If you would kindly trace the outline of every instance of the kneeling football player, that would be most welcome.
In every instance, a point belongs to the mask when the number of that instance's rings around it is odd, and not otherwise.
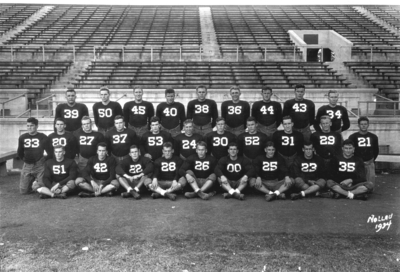
[[[87,192],[80,192],[77,196],[84,197],[96,197],[105,195],[112,196],[113,192],[119,188],[119,184],[116,179],[115,170],[117,163],[115,158],[111,156],[107,156],[107,148],[106,143],[102,142],[97,145],[97,155],[90,158],[87,163],[86,167],[82,170],[82,177],[78,177],[75,182],[78,187]]]
[[[75,188],[75,180],[77,176],[77,166],[74,160],[69,158],[65,158],[65,147],[60,145],[54,146],[54,157],[46,161],[43,180],[43,184],[37,181],[33,182],[32,188],[37,191],[40,195],[40,199],[51,198],[55,198],[66,199],[66,193]]]
[[[132,197],[135,199],[140,199],[141,197],[139,193],[142,186],[145,182],[150,183],[151,179],[149,177],[153,172],[153,164],[149,158],[139,155],[139,149],[135,144],[130,147],[129,157],[122,160],[120,164],[116,167],[117,178],[121,186],[125,188],[127,192],[124,192],[120,195],[124,198]]]
[[[207,155],[207,145],[203,140],[197,143],[196,149],[196,153],[188,157],[180,169],[180,175],[186,177],[186,179],[194,191],[195,192],[186,192],[185,195],[186,198],[192,198],[199,197],[204,200],[208,199],[215,194],[215,192],[205,193],[212,189],[216,182],[216,176],[214,172],[213,166],[216,165],[217,161],[215,158],[210,155]]]
[[[288,171],[285,160],[281,156],[277,154],[274,142],[268,141],[265,146],[265,151],[266,155],[260,155],[253,160],[253,164],[256,176],[256,178],[250,179],[250,186],[253,187],[259,191],[266,194],[265,197],[266,201],[271,201],[277,199],[286,199],[285,192],[289,189],[294,185],[294,180],[288,175]]]
[[[179,177],[179,170],[182,165],[183,161],[180,157],[173,156],[173,146],[171,142],[165,142],[162,149],[163,156],[157,159],[154,164],[154,172],[151,181],[145,181],[146,187],[153,191],[152,197],[155,199],[163,197],[172,200],[176,200],[176,194],[174,193],[181,191],[185,186],[187,182],[184,177]]]
[[[215,172],[218,178],[218,180],[221,186],[227,193],[222,194],[225,199],[233,197],[240,200],[244,200],[244,196],[241,192],[246,188],[249,178],[253,177],[254,171],[250,160],[244,157],[238,155],[238,146],[236,142],[232,142],[229,144],[228,153],[229,155],[221,158],[218,163],[217,167],[215,168]]]

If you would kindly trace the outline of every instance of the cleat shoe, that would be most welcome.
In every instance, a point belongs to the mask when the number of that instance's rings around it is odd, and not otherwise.
[[[286,200],[286,196],[285,193],[280,193],[278,197],[276,197],[280,200]]]
[[[113,192],[108,192],[104,194],[104,196],[111,197],[114,195]]]
[[[177,196],[175,195],[177,194],[169,193],[165,193],[164,197],[166,197],[173,201],[175,201]]]
[[[185,197],[189,199],[198,197],[198,194],[194,192],[186,192],[184,195]]]
[[[158,193],[154,192],[156,193],[152,193],[151,196],[153,199],[163,198],[162,197],[162,195]]]
[[[132,196],[131,194],[127,192],[123,192],[122,194],[121,192],[121,197],[124,198],[128,198]]]
[[[266,194],[265,199],[268,203],[269,202],[275,200],[277,196],[275,195],[277,194]]]
[[[216,195],[216,191],[213,191],[208,193],[209,197],[211,197],[215,195]]]
[[[367,201],[369,197],[368,194],[364,194],[366,193],[362,194],[355,195],[353,199],[366,201],[366,199]]]
[[[243,200],[244,199],[244,195],[236,192],[234,192],[233,195],[233,197],[239,200]]]
[[[332,198],[334,197],[334,193],[332,191],[328,191],[328,192],[319,193],[319,197],[324,198]]]
[[[296,193],[298,194],[294,193],[292,194],[291,195],[291,200],[295,200],[303,198],[304,197],[300,194],[302,193]]]
[[[95,197],[95,195],[96,194],[92,193],[81,192],[77,195],[82,198],[91,197]]]
[[[203,192],[200,190],[197,192],[197,194],[200,198],[204,200],[208,200],[209,199],[209,195],[208,194]]]
[[[245,198],[244,194],[240,194],[239,200],[245,200]]]
[[[223,196],[224,199],[228,199],[233,198],[231,197],[233,196],[228,193],[224,193]]]
[[[41,199],[45,199],[52,198],[50,196],[43,194],[39,194],[39,198]]]
[[[140,194],[135,191],[136,190],[132,190],[129,192],[133,197],[133,198],[137,200],[141,199],[141,198]]]
[[[341,197],[343,196],[338,193],[334,193],[332,198],[337,199],[343,198]]]
[[[66,194],[64,193],[58,193],[60,194],[56,194],[55,193],[54,198],[62,199],[66,199]]]

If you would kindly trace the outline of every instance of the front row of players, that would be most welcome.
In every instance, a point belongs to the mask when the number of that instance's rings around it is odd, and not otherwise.
[[[176,200],[176,194],[182,191],[188,183],[193,191],[184,193],[186,198],[192,198],[199,197],[205,201],[215,194],[214,189],[218,183],[225,192],[222,197],[244,200],[243,190],[249,186],[265,194],[265,200],[270,201],[277,199],[285,199],[288,194],[293,201],[311,195],[318,195],[322,197],[337,198],[343,197],[366,200],[368,195],[374,188],[373,182],[367,181],[363,160],[354,155],[354,143],[350,140],[345,140],[342,144],[342,153],[329,159],[324,159],[315,154],[313,143],[306,141],[303,145],[303,152],[295,157],[289,168],[284,158],[276,152],[275,142],[268,141],[265,146],[265,155],[259,155],[252,161],[244,156],[239,156],[238,144],[234,141],[228,144],[228,156],[224,156],[217,162],[216,158],[207,154],[207,144],[201,140],[196,146],[196,154],[189,156],[186,160],[174,155],[174,147],[169,141],[163,144],[162,152],[163,156],[152,162],[147,156],[140,156],[140,150],[135,144],[130,147],[129,155],[118,164],[116,158],[112,156],[107,156],[107,147],[105,143],[98,143],[97,148],[97,155],[90,158],[86,166],[81,172],[81,177],[78,177],[78,167],[73,159],[65,157],[65,148],[60,145],[54,147],[54,157],[46,161],[42,182],[35,181],[32,188],[40,193],[40,198],[66,198],[66,193],[77,187],[81,190],[79,197],[110,196],[122,186],[127,191],[121,194],[123,198],[130,197],[141,199],[140,193],[145,191],[144,187],[151,191],[153,198],[166,198]]]

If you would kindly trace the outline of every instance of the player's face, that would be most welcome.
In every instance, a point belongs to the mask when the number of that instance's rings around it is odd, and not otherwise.
[[[102,102],[108,102],[110,98],[110,95],[108,91],[103,91],[105,90],[101,91],[100,90],[100,95]]]
[[[100,146],[99,146],[97,150],[98,157],[100,160],[104,160],[107,154],[107,152],[106,147]]]
[[[283,120],[282,124],[283,124],[284,131],[287,133],[292,133],[293,124],[291,120],[289,119],[285,119],[287,120]]]
[[[239,90],[231,90],[230,93],[232,100],[236,102],[239,101],[241,93]]]
[[[157,122],[153,122],[151,123],[151,127],[150,127],[152,132],[156,134],[159,133],[160,129],[160,125],[158,121]]]
[[[55,128],[58,133],[60,133],[64,132],[65,128],[65,126],[64,122],[60,121],[57,121],[55,125]]]
[[[265,90],[263,91],[262,92],[262,96],[264,101],[269,102],[271,99],[272,93],[273,92],[269,90]]]
[[[76,99],[76,93],[74,92],[67,92],[66,95],[66,99],[68,104],[74,104]]]
[[[65,153],[62,148],[58,148],[54,149],[54,154],[57,161],[62,161],[64,157]]]
[[[369,125],[368,121],[363,121],[365,120],[361,121],[359,124],[359,127],[362,132],[367,132],[368,130]]]
[[[139,150],[136,148],[132,148],[134,149],[131,149],[129,154],[131,158],[135,161],[139,158]]]
[[[116,119],[114,122],[116,130],[119,132],[123,130],[124,128],[124,124],[123,119]]]
[[[305,158],[309,159],[312,158],[314,150],[314,149],[312,145],[307,145],[309,146],[304,146],[303,149],[304,154]]]
[[[338,101],[339,95],[336,93],[330,93],[328,96],[329,104],[332,106],[336,106],[336,105]]]
[[[185,133],[187,136],[191,136],[193,133],[193,123],[188,123],[184,125],[184,129]]]
[[[226,121],[222,120],[218,122],[217,122],[216,126],[217,128],[217,132],[222,133],[224,132],[225,128],[225,122]]]
[[[196,148],[196,153],[198,154],[199,158],[203,159],[206,155],[207,150],[205,146],[199,146],[199,144]]]
[[[265,148],[266,155],[268,158],[272,158],[274,156],[275,152],[275,148],[272,146],[267,146],[269,147]]]
[[[164,157],[167,159],[168,159],[172,158],[173,152],[173,151],[172,147],[163,147],[163,148],[162,152]]]
[[[27,129],[29,134],[35,134],[37,131],[37,126],[35,124],[28,122],[27,125]]]
[[[135,88],[134,93],[135,100],[140,101],[142,100],[143,92],[141,89],[136,89]]]
[[[228,150],[228,152],[229,156],[234,158],[235,157],[237,156],[238,152],[238,148],[235,146],[230,146]]]
[[[354,153],[354,149],[353,145],[346,145],[342,147],[343,154],[345,158],[347,158],[351,157]]]
[[[91,126],[91,120],[89,119],[85,120],[82,120],[82,127],[84,132],[91,132],[92,127]]]
[[[329,119],[322,119],[320,122],[322,131],[326,133],[326,132],[330,132],[331,122],[331,120]]]
[[[172,104],[174,101],[175,97],[175,93],[170,93],[166,94],[166,101],[168,104]]]
[[[256,132],[257,125],[255,121],[248,121],[247,124],[248,132],[252,134]]]
[[[198,98],[199,101],[204,101],[206,99],[207,91],[206,89],[200,88],[196,91]]]
[[[295,90],[295,99],[298,100],[302,100],[304,96],[305,92],[305,89],[303,88],[299,88]]]

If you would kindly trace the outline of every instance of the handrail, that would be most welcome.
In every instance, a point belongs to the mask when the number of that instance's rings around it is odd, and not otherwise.
[[[358,118],[359,118],[359,115],[358,115],[351,111],[347,109],[347,113],[348,112]]]
[[[32,109],[29,109],[25,111],[19,115],[14,118],[18,118],[25,114],[25,113],[30,112],[31,114],[31,110]],[[31,117],[31,115],[30,113],[29,117]]]
[[[396,104],[400,103],[400,101],[358,101],[358,109],[360,113],[360,104],[365,103],[366,103],[367,107],[366,113],[365,116],[369,116],[369,104],[373,104],[384,103]],[[393,114],[387,116],[395,116],[397,110],[394,105],[393,107]]]
[[[127,97],[127,94],[125,94],[123,95],[114,101],[116,101],[116,102],[123,98],[123,97]]]
[[[284,102],[286,102],[274,93],[273,96],[277,98],[279,101]]]
[[[27,92],[25,93],[20,95],[12,98],[6,101],[2,102],[0,102],[2,105],[2,118],[5,118],[5,104],[9,102],[19,98],[22,97],[23,97],[29,93]]]
[[[391,102],[395,100],[390,99],[386,97],[380,96],[382,95],[374,94],[372,95],[378,97],[379,97],[386,100]]]
[[[55,97],[55,95],[53,94],[49,96],[42,99],[38,101],[36,101],[37,119],[38,117],[39,119],[39,106],[38,104],[43,101],[48,100],[53,97]],[[48,106],[49,116],[51,116],[50,105],[50,101],[48,101]]]

